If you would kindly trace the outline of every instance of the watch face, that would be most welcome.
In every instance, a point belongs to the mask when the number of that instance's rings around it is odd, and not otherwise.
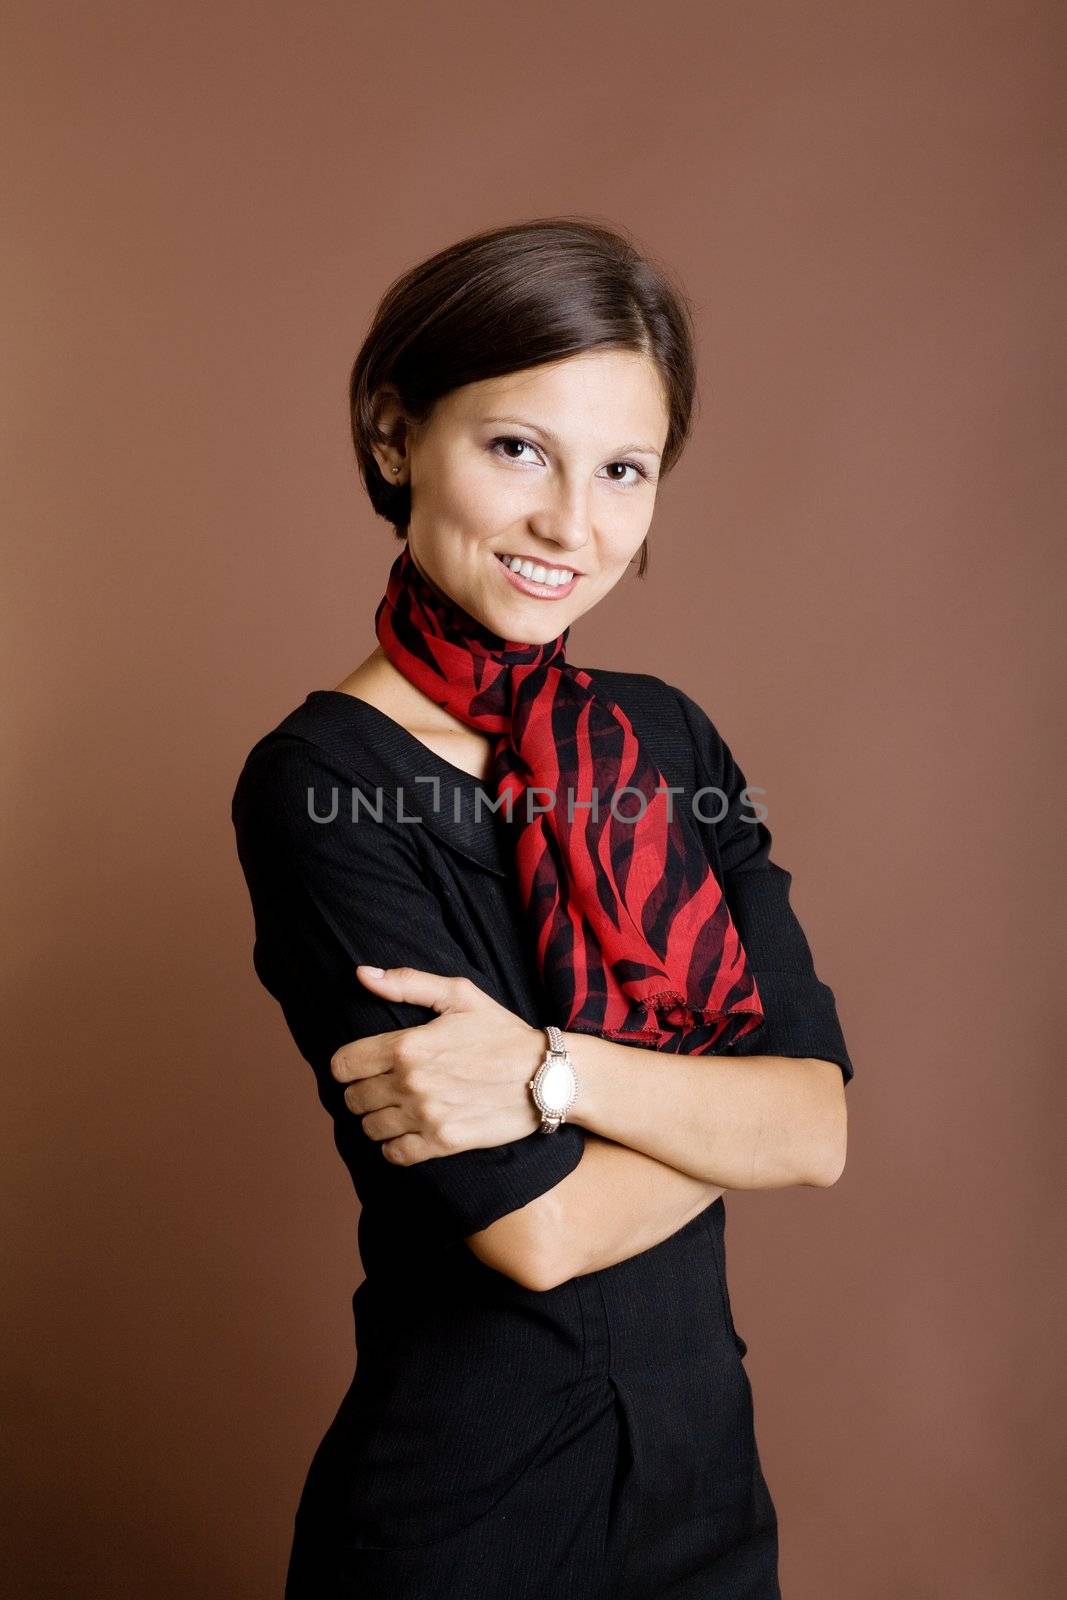
[[[552,1062],[542,1069],[538,1078],[537,1085],[543,1108],[549,1111],[564,1112],[571,1103],[574,1084],[573,1070],[563,1062]]]

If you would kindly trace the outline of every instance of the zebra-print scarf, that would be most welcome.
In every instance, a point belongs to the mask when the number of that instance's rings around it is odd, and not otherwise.
[[[622,708],[594,689],[590,676],[564,659],[569,628],[548,644],[514,643],[492,633],[422,576],[404,542],[374,616],[377,639],[395,667],[439,706],[493,738],[492,789],[514,831],[517,875],[545,993],[559,1026],[661,1050],[702,1053],[748,1034],[764,1020],[760,997],[736,928],[697,832],[676,803],[669,821],[665,780],[643,750]]]

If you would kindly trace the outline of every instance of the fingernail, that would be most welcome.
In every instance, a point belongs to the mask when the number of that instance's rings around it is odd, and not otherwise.
[[[378,976],[382,975],[384,971],[383,967],[367,964],[360,964],[359,970]]]

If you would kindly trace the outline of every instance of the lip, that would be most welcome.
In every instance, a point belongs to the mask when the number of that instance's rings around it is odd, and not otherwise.
[[[499,554],[494,554],[494,559],[504,578],[516,589],[520,592],[538,599],[555,600],[565,597],[573,591],[581,574],[571,569],[575,574],[568,583],[561,585],[553,585],[535,582],[522,576],[505,565]],[[560,564],[539,563],[548,566],[557,566]]]

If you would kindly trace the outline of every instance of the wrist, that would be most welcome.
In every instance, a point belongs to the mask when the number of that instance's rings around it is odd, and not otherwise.
[[[567,1114],[569,1120],[594,1131],[597,1125],[599,1108],[603,1098],[605,1063],[605,1046],[608,1042],[594,1035],[579,1032],[563,1031],[563,1040],[573,1066],[577,1082],[577,1095]]]
[[[564,1123],[571,1119],[571,1112],[580,1086],[574,1063],[568,1048],[566,1037],[557,1024],[545,1025],[540,1030],[542,1039],[541,1052],[538,1068],[528,1083],[532,1102],[538,1112],[540,1132],[547,1134],[556,1133]]]

